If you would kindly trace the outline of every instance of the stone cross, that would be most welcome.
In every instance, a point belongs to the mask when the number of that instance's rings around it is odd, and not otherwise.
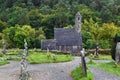
[[[24,38],[24,49],[25,47],[23,55],[21,62],[21,72],[19,80],[28,80],[28,76],[29,78],[28,74],[29,75],[27,71],[27,60],[26,59],[28,52],[27,42]]]
[[[2,52],[4,54],[6,54],[6,45],[4,41],[2,44],[2,49],[3,47]]]
[[[84,47],[81,51],[81,59],[82,67],[82,71],[84,76],[87,76],[87,71],[85,58],[85,51]]]
[[[27,67],[27,63],[26,58],[28,53],[28,49],[26,40],[24,38],[24,49],[25,47],[24,51],[21,63],[21,73],[22,73],[26,72]]]
[[[117,64],[120,63],[120,42],[118,42],[116,46],[116,49],[115,60]]]

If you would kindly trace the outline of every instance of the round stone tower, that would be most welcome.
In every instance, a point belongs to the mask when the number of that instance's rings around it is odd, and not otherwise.
[[[78,12],[75,17],[75,29],[77,32],[81,32],[81,16],[79,12]]]

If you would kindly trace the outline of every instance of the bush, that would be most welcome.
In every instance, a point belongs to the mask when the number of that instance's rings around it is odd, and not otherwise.
[[[87,49],[90,49],[95,48],[95,43],[92,39],[88,39],[84,44],[83,42],[83,47]]]
[[[107,49],[110,48],[110,44],[108,40],[100,40],[99,43],[99,47],[103,49]]]

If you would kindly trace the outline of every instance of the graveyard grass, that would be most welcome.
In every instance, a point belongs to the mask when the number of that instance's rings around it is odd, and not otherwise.
[[[22,55],[18,54],[18,51],[16,50],[12,50],[14,51],[10,51],[5,54],[7,55],[5,55],[7,60],[20,61],[22,59]]]
[[[74,70],[72,72],[72,76],[74,80],[94,80],[94,76],[88,69],[87,72],[87,77],[83,76],[82,71],[82,69],[80,65],[79,67],[78,67]]]
[[[120,76],[120,65],[116,65],[114,62],[110,62],[108,63],[103,63],[98,65],[99,69],[100,67],[101,69],[113,74]]]
[[[27,57],[28,62],[30,62],[32,64],[47,63],[53,63],[51,62],[55,63],[60,62],[65,62],[73,60],[73,56],[69,55],[60,54],[56,54],[50,53],[48,54],[44,52],[30,52],[28,56]],[[56,58],[56,60],[53,59],[53,56],[57,57]]]
[[[0,66],[10,63],[6,60],[0,60]]]
[[[88,57],[91,59],[96,60],[111,60],[111,58],[112,60],[111,55],[99,54],[99,56],[95,58],[94,57],[93,53],[92,55],[91,53]]]
[[[39,51],[37,52],[29,51],[29,53],[27,57],[28,62],[30,62],[32,64],[46,63],[50,63],[55,62],[53,63],[61,62],[65,62],[70,61],[74,59],[73,57],[74,56],[61,54],[57,53],[59,54],[55,53],[54,54],[49,52],[49,54],[45,53],[47,52]],[[3,55],[3,53],[0,53],[0,65],[4,65],[10,63],[7,61],[11,60],[15,61],[19,61],[23,58],[22,57],[23,50],[20,51],[20,53],[18,53],[18,50],[11,50],[13,51],[9,51],[5,54],[7,55]],[[56,60],[53,59],[53,56],[57,57],[56,58]]]
[[[4,65],[9,63],[6,59],[4,55],[2,54],[4,53],[0,53],[0,66]]]
[[[89,62],[88,61],[87,66],[93,66],[97,68],[101,69],[109,73],[114,74],[118,76],[120,76],[120,64],[118,65],[117,66],[114,62],[104,63],[99,63]]]

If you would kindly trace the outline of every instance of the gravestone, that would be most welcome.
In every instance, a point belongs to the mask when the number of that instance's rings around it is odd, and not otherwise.
[[[55,54],[53,55],[53,59],[55,62],[57,58]]]
[[[98,49],[99,51],[98,43],[96,43],[95,47],[95,51],[94,56],[95,58],[98,57]]]
[[[120,42],[118,42],[116,46],[116,51],[115,58],[117,65],[119,63],[120,65]]]
[[[51,53],[50,55],[49,48],[48,46],[47,49],[47,58],[50,59]]]
[[[6,45],[4,41],[2,44],[2,53],[5,54],[6,54]]]
[[[81,58],[82,68],[83,76],[87,76],[87,70],[85,58],[85,50],[84,47],[81,51]]]

